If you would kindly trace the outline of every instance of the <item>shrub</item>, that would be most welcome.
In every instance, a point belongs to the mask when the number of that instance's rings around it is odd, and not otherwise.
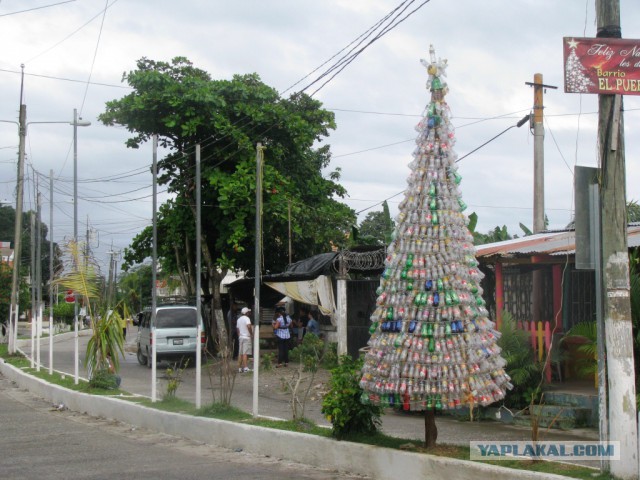
[[[102,369],[95,372],[91,377],[89,381],[89,387],[91,388],[107,390],[118,390],[120,382],[120,378],[118,375],[111,373],[106,369]]]
[[[530,334],[523,330],[518,329],[516,322],[508,312],[504,312],[500,330],[501,334],[498,344],[502,349],[502,356],[507,363],[505,370],[511,378],[514,388],[508,391],[504,400],[504,405],[510,408],[524,409],[532,402],[535,402],[540,391],[540,384],[542,376],[543,364],[537,360],[530,343]]]
[[[359,385],[363,363],[362,357],[354,361],[349,355],[343,355],[338,366],[331,371],[332,375],[329,383],[330,389],[322,401],[322,412],[332,424],[332,435],[340,440],[351,434],[368,434],[375,433],[379,427],[382,408],[366,401],[362,402],[364,392]]]

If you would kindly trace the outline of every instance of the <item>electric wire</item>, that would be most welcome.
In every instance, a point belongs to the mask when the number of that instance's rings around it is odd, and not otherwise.
[[[425,0],[416,8],[405,16],[404,18],[397,20],[398,16],[403,13],[409,6],[413,4],[415,0],[412,0],[392,21],[393,23],[387,26],[370,41],[359,50],[345,59],[342,60],[319,77],[301,91],[305,91],[318,82],[325,76],[334,70],[338,70],[315,90],[309,95],[312,97],[322,89],[340,73],[362,53],[367,48],[406,20],[426,4],[430,2],[430,0]]]
[[[90,82],[95,64],[102,34],[107,11],[108,7],[108,0],[105,0],[105,9],[104,7],[102,18],[94,52],[88,78],[85,85],[85,89],[80,109],[80,116],[82,113],[86,99]]]
[[[19,11],[12,12],[4,14],[0,14],[0,17],[10,16],[22,13],[25,13],[37,10],[48,8],[55,6],[61,5],[63,4],[75,2],[77,0],[65,0],[60,2],[52,4],[41,6]]]
[[[44,55],[66,41],[92,22],[101,15],[103,14],[102,8],[97,14],[92,17],[86,22],[71,33],[50,47],[26,61],[25,63],[28,64],[32,62],[43,55]],[[120,0],[114,0],[111,4],[107,5],[107,9],[109,8]]]

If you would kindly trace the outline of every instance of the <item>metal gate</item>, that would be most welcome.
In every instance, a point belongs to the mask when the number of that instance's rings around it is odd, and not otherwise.
[[[380,279],[368,279],[364,280],[347,280],[347,347],[348,353],[356,359],[359,349],[366,346],[370,336],[369,332],[370,322],[370,317],[374,312],[376,304],[376,290],[380,283]]]

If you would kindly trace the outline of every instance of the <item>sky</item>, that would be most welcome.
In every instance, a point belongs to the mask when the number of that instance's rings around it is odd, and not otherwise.
[[[42,197],[43,221],[49,225],[49,173],[54,170],[53,241],[63,244],[73,233],[73,110],[92,125],[78,128],[78,231],[82,237],[89,229],[91,247],[106,270],[109,252],[122,252],[133,237],[152,221],[151,144],[134,151],[124,146],[129,134],[124,127],[106,127],[96,120],[108,101],[121,98],[131,91],[121,79],[143,57],[163,62],[182,55],[216,79],[230,79],[234,74],[257,73],[266,84],[287,95],[305,85],[304,80],[291,90],[287,89],[322,65],[399,5],[402,0],[153,0],[0,0],[0,202],[15,205],[18,134],[17,123],[21,94],[27,115],[25,211],[34,208],[34,170]],[[415,128],[429,100],[426,69],[420,63],[433,44],[437,56],[447,60],[448,102],[456,135],[455,151],[461,158],[513,125],[533,109],[533,74],[542,73],[544,84],[559,87],[544,93],[545,136],[544,143],[545,210],[551,230],[565,227],[573,217],[573,172],[575,165],[597,166],[597,95],[564,93],[563,37],[596,37],[595,0],[416,0],[405,13],[422,6],[369,47],[314,96],[335,113],[337,126],[328,139],[333,157],[326,174],[340,168],[340,182],[349,192],[344,201],[358,213],[360,222],[369,211],[381,211],[380,203],[387,198],[394,217],[405,187],[417,135]],[[522,235],[520,222],[532,229],[534,139],[528,125],[512,128],[458,163],[463,179],[460,188],[469,212],[477,212],[480,233],[505,225],[510,233]],[[640,130],[640,96],[624,96],[627,200],[640,200]],[[640,4],[635,0],[620,0],[622,38],[640,38]],[[21,89],[21,64],[25,75]]]

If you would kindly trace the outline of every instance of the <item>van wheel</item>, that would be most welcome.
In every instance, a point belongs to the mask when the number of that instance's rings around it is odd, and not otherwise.
[[[148,364],[147,363],[149,359],[143,355],[141,348],[138,345],[137,354],[137,359],[140,365],[144,366]]]
[[[151,355],[148,349],[146,350],[147,356],[146,354],[147,362],[147,366],[150,370],[152,367],[152,360]]]

